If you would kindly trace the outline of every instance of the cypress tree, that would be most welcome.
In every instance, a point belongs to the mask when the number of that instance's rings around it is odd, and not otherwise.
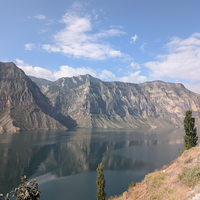
[[[193,127],[195,126],[195,119],[196,118],[192,117],[192,111],[187,109],[186,114],[184,121],[185,136],[184,137],[184,150],[187,150],[191,148],[196,146],[197,144],[198,137],[197,134],[197,128]]]
[[[106,194],[104,190],[105,188],[106,183],[105,181],[103,172],[104,166],[101,162],[99,165],[98,163],[97,174],[96,184],[97,186],[97,192],[96,196],[97,200],[106,200]]]

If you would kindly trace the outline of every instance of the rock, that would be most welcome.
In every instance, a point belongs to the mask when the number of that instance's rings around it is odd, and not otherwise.
[[[4,63],[0,62],[0,132],[15,132],[21,130],[63,130],[67,128],[69,122],[67,117],[62,115],[62,114],[58,109],[53,107],[49,99],[42,94],[39,88],[30,78],[26,76],[24,72],[20,69],[13,63]]]
[[[85,127],[89,128],[94,127],[109,128],[113,128],[134,127],[132,128],[143,127],[155,128],[160,127],[170,127],[172,128],[182,126],[186,110],[190,109],[193,110],[193,115],[196,119],[196,123],[200,125],[200,95],[194,93],[188,90],[180,83],[166,83],[162,81],[158,81],[146,82],[141,84],[137,84],[118,82],[104,82],[89,75],[85,75],[81,76],[68,78],[62,78],[52,83],[40,85],[41,90],[49,99],[54,106],[60,109],[63,115],[72,117],[76,122],[79,127]],[[35,80],[37,84],[37,79],[35,79]]]

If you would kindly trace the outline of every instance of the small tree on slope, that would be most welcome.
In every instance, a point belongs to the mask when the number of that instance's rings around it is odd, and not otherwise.
[[[96,196],[97,200],[106,200],[106,194],[104,190],[105,188],[106,183],[105,181],[103,172],[104,166],[101,162],[98,166],[97,171],[97,177],[96,182],[97,188],[97,192]]]
[[[193,127],[195,126],[195,119],[196,118],[192,117],[192,111],[187,109],[186,114],[184,121],[185,136],[184,137],[184,150],[187,150],[191,148],[196,146],[197,144],[198,137],[197,134],[197,128]]]

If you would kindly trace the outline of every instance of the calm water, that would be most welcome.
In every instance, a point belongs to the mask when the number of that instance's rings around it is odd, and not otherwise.
[[[158,129],[148,130],[112,129],[79,129],[75,130],[54,132],[26,132],[10,134],[0,134],[0,193],[5,194],[18,185],[21,176],[25,174],[31,178],[36,178],[42,193],[40,200],[53,200],[57,199],[62,200],[95,200],[96,188],[95,182],[96,178],[96,170],[98,163],[103,162],[104,166],[104,173],[106,181],[106,192],[108,197],[112,195],[123,193],[127,188],[129,183],[133,181],[138,182],[142,180],[146,174],[159,168],[175,159],[179,154],[178,148],[182,148],[184,130],[179,129],[167,131]]]

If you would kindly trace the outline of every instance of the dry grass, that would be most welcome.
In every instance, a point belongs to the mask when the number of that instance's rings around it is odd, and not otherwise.
[[[178,177],[181,181],[182,179],[183,184],[184,184],[190,187],[193,187],[199,182],[200,178],[200,167],[199,165],[195,165],[191,167],[183,167],[181,174],[178,174]]]
[[[187,200],[196,194],[200,192],[199,182],[200,184],[200,147],[195,147],[191,149],[183,152],[183,154],[174,161],[171,162],[168,166],[164,166],[161,170],[146,175],[145,179],[140,183],[136,183],[135,187],[131,187],[119,197],[111,198],[114,200],[181,200]]]

